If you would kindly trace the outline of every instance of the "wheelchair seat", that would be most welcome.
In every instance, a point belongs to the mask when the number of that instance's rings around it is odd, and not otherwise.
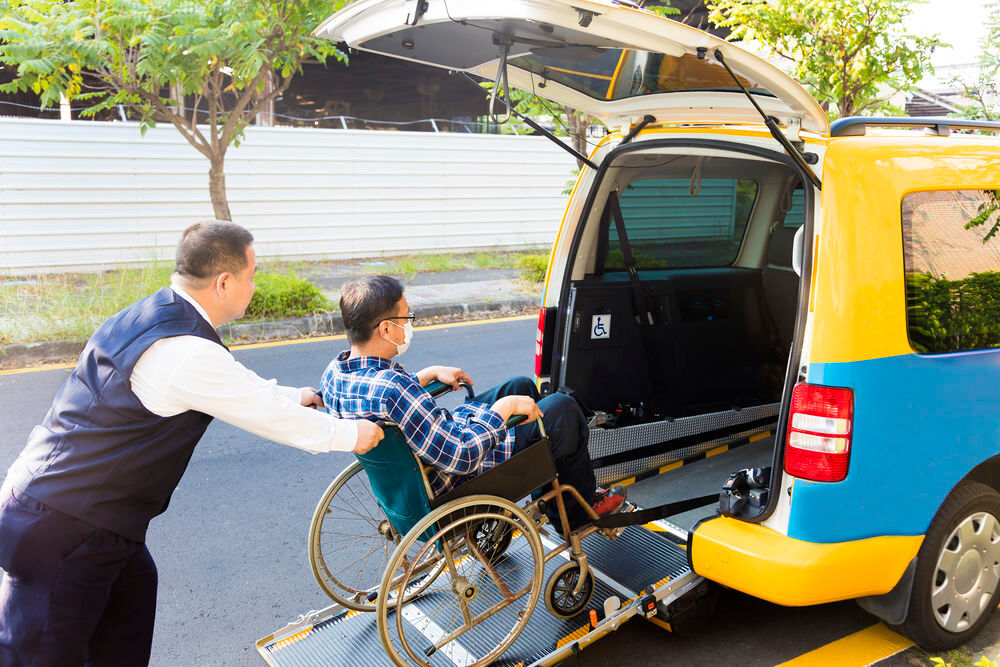
[[[356,456],[366,473],[377,503],[399,536],[405,535],[427,514],[449,502],[471,495],[493,495],[515,502],[556,479],[556,471],[547,436],[497,466],[465,481],[435,497],[429,483],[421,461],[410,448],[398,426],[387,424],[382,427],[386,437],[375,447],[364,454]],[[524,416],[516,416],[508,420],[507,427],[511,428],[524,421]]]

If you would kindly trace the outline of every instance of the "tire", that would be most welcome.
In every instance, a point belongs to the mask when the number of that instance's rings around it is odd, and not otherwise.
[[[966,481],[960,483],[948,496],[936,514],[917,556],[917,565],[906,620],[894,629],[912,639],[927,650],[944,650],[954,648],[968,641],[986,624],[997,606],[997,597],[1000,586],[1000,495],[991,487],[975,482]]]
[[[570,561],[558,567],[549,578],[546,584],[545,595],[545,604],[551,614],[559,618],[571,618],[579,614],[587,607],[594,593],[594,580],[592,572],[588,569],[587,576],[579,593],[574,596],[572,592],[578,582],[580,568],[578,562]]]

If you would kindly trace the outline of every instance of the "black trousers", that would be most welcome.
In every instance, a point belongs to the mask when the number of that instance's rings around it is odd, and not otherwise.
[[[533,380],[525,376],[516,376],[507,379],[495,386],[475,396],[474,401],[491,404],[501,397],[513,395],[526,395],[536,400],[543,414],[542,419],[549,441],[560,483],[572,485],[588,503],[595,500],[596,481],[588,449],[589,428],[582,411],[574,399],[564,394],[552,394],[540,399]],[[540,430],[536,422],[515,427],[515,439],[514,452],[518,452],[541,439]],[[568,518],[572,528],[588,521],[587,513],[570,495],[564,495]],[[559,528],[560,524],[555,503],[550,503],[546,510],[552,525]],[[536,496],[547,491],[548,487],[541,490]]]
[[[0,491],[0,566],[6,573],[0,585],[0,666],[148,665],[156,606],[157,570],[145,545],[93,526],[47,506],[7,486]]]

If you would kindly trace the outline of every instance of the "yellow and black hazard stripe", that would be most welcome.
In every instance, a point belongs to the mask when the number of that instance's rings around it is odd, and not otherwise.
[[[767,430],[705,451],[693,454],[683,459],[667,463],[630,477],[613,482],[623,486],[627,486],[682,467],[704,459],[712,457],[742,446],[770,437],[774,434],[774,430]]]

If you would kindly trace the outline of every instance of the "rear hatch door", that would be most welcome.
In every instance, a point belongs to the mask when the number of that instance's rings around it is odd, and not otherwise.
[[[707,33],[638,8],[589,0],[360,0],[328,18],[315,30],[316,35],[363,50],[494,79],[506,48],[510,85],[593,115],[612,127],[628,124],[650,113],[660,122],[710,122],[761,123],[761,118],[713,55],[718,48],[767,114],[774,115],[783,124],[822,134],[829,134],[828,118],[810,94],[780,69],[759,57]]]

